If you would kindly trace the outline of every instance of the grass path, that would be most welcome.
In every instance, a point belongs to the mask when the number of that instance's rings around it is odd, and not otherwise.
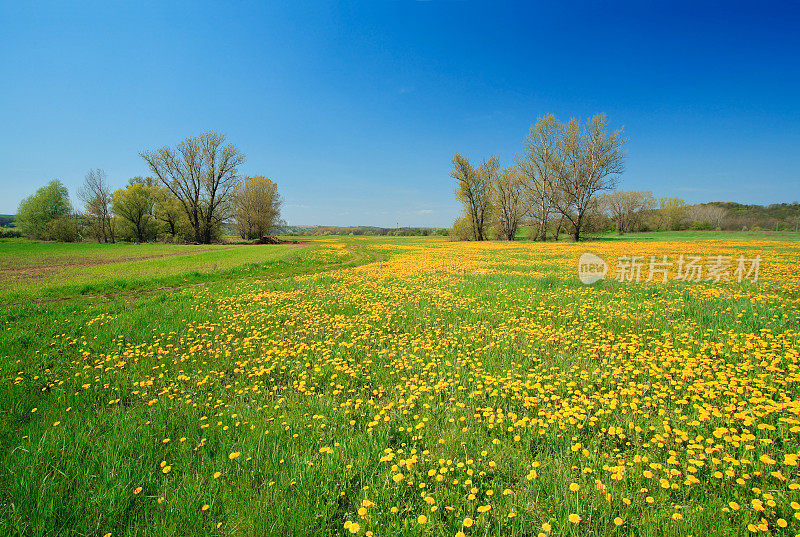
[[[313,274],[332,271],[382,261],[384,257],[379,253],[370,251],[363,246],[350,243],[343,248],[350,255],[345,260],[316,266],[300,265],[288,268],[278,273],[258,274],[217,273],[217,277],[212,277],[199,282],[177,284],[154,287],[135,288],[106,293],[90,294],[81,293],[51,298],[36,298],[28,299],[26,303],[42,304],[72,300],[77,298],[94,299],[108,299],[137,294],[165,291],[175,291],[187,288],[201,286],[214,282],[224,280],[232,281],[252,279],[270,280],[295,277],[301,275]],[[196,252],[192,251],[144,257],[136,260],[144,260],[191,254]],[[9,307],[20,306],[24,302],[15,302],[6,304],[0,304],[0,307]],[[101,264],[111,264],[117,261],[109,261]],[[216,276],[212,272],[209,276]]]

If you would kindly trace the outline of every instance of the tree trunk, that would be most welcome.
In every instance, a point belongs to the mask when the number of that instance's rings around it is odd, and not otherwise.
[[[572,236],[573,238],[573,242],[578,242],[580,238],[580,233],[582,221],[582,215],[579,214],[574,225],[574,228]]]

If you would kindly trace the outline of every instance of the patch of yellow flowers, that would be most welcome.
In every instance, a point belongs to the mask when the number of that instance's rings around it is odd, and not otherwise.
[[[716,517],[711,526],[735,532],[800,531],[800,357],[797,328],[800,306],[797,252],[768,241],[688,243],[592,243],[591,250],[602,257],[690,253],[762,255],[760,284],[615,284],[586,287],[577,283],[577,258],[588,246],[564,244],[437,243],[410,241],[378,247],[394,253],[388,260],[330,274],[302,277],[294,287],[249,282],[223,298],[197,291],[198,311],[211,307],[220,314],[216,322],[190,324],[186,334],[161,336],[150,346],[121,348],[118,353],[96,356],[90,370],[76,360],[74,382],[85,387],[106,383],[116,372],[138,362],[179,364],[172,375],[144,374],[124,393],[146,404],[204,404],[210,409],[196,425],[200,429],[244,426],[245,420],[215,401],[220,390],[275,421],[263,434],[284,434],[289,442],[306,428],[315,433],[314,464],[326,464],[336,456],[348,457],[347,437],[361,433],[385,444],[374,460],[376,477],[369,490],[354,498],[340,526],[350,534],[395,534],[421,525],[449,535],[538,532],[543,536],[574,525],[594,526],[596,532],[640,524],[663,529],[682,524],[700,534],[712,511]],[[229,451],[230,464],[237,463],[244,451]],[[542,277],[555,278],[558,284],[537,286]],[[330,479],[351,469],[335,468]]]

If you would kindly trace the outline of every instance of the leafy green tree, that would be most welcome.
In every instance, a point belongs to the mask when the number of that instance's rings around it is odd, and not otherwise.
[[[659,229],[676,231],[681,229],[684,225],[689,206],[683,199],[675,197],[663,197],[658,200],[659,207],[657,211],[658,221],[658,225]]]
[[[77,226],[74,218],[67,188],[58,180],[54,180],[38,189],[35,194],[23,200],[19,205],[16,220],[16,224],[24,235],[30,238],[42,240],[60,240],[70,242],[78,240]]]
[[[457,182],[455,193],[457,198],[462,204],[464,208],[464,214],[470,223],[472,230],[472,236],[479,241],[485,240],[493,211],[493,193],[492,188],[499,174],[499,160],[496,156],[489,159],[476,168],[470,163],[468,158],[456,153],[452,161],[453,169],[450,174]]]
[[[449,240],[454,241],[464,241],[475,240],[471,220],[466,215],[462,215],[455,220],[452,227],[449,231]]]
[[[233,210],[235,225],[242,239],[257,239],[270,234],[275,227],[280,217],[280,206],[282,201],[278,193],[276,183],[263,176],[247,177],[235,187],[233,194]]]
[[[134,177],[130,179],[127,186],[114,192],[112,203],[113,212],[120,221],[120,234],[137,242],[145,242],[156,238],[158,228],[154,213],[157,196],[157,188],[151,178]]]
[[[191,230],[188,225],[183,207],[180,201],[166,187],[156,188],[155,195],[154,216],[157,222],[160,224],[161,232],[167,234],[174,240],[181,236],[189,234]]]

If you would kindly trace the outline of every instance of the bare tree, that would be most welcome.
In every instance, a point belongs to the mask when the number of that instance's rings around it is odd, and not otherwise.
[[[472,229],[473,236],[477,241],[485,240],[487,236],[487,229],[492,211],[492,185],[497,177],[499,166],[499,159],[495,156],[484,162],[477,168],[473,167],[468,158],[456,153],[452,161],[453,169],[449,174],[458,181],[455,193],[464,206],[465,215],[469,221]]]
[[[554,194],[551,190],[557,181],[560,164],[559,142],[561,131],[561,126],[554,115],[548,115],[538,119],[527,136],[524,155],[517,158],[518,166],[523,175],[528,207],[527,213],[534,221],[536,228],[535,237],[546,240],[549,217],[553,211],[553,202]]]
[[[98,241],[115,243],[114,222],[112,216],[112,194],[107,182],[107,174],[101,169],[90,170],[86,175],[84,183],[77,196],[84,202],[85,213],[91,222],[90,230]]]
[[[708,206],[710,210],[708,214],[710,221],[712,225],[715,229],[721,229],[723,225],[723,222],[727,219],[728,215],[728,211],[726,208],[714,205]]]
[[[524,191],[522,175],[516,167],[505,167],[493,183],[494,206],[496,211],[496,219],[500,236],[510,241],[514,241],[519,226],[526,211]]]
[[[711,204],[700,204],[687,207],[686,214],[688,219],[692,222],[706,223],[715,229],[721,227],[723,220],[727,217],[728,211],[723,207]]]
[[[154,151],[142,151],[140,155],[161,183],[180,201],[194,234],[195,241],[199,243],[210,243],[219,231],[223,222],[229,217],[232,190],[239,180],[238,168],[246,159],[234,144],[225,144],[225,135],[208,131],[195,138],[188,138],[177,145],[174,149],[166,146]]]
[[[622,234],[633,229],[639,222],[643,214],[655,207],[655,200],[650,191],[615,191],[603,195],[600,199],[601,205],[604,210],[610,217],[616,225],[618,233]]]
[[[559,170],[556,181],[549,189],[553,194],[551,200],[554,206],[572,225],[572,236],[574,241],[578,242],[587,211],[590,209],[597,193],[606,190],[611,190],[615,186],[617,177],[623,171],[625,155],[623,149],[625,141],[621,130],[607,134],[607,120],[605,114],[598,114],[589,119],[583,131],[576,119],[571,120],[565,125],[561,125],[561,134],[558,145],[559,155],[555,160]]]

